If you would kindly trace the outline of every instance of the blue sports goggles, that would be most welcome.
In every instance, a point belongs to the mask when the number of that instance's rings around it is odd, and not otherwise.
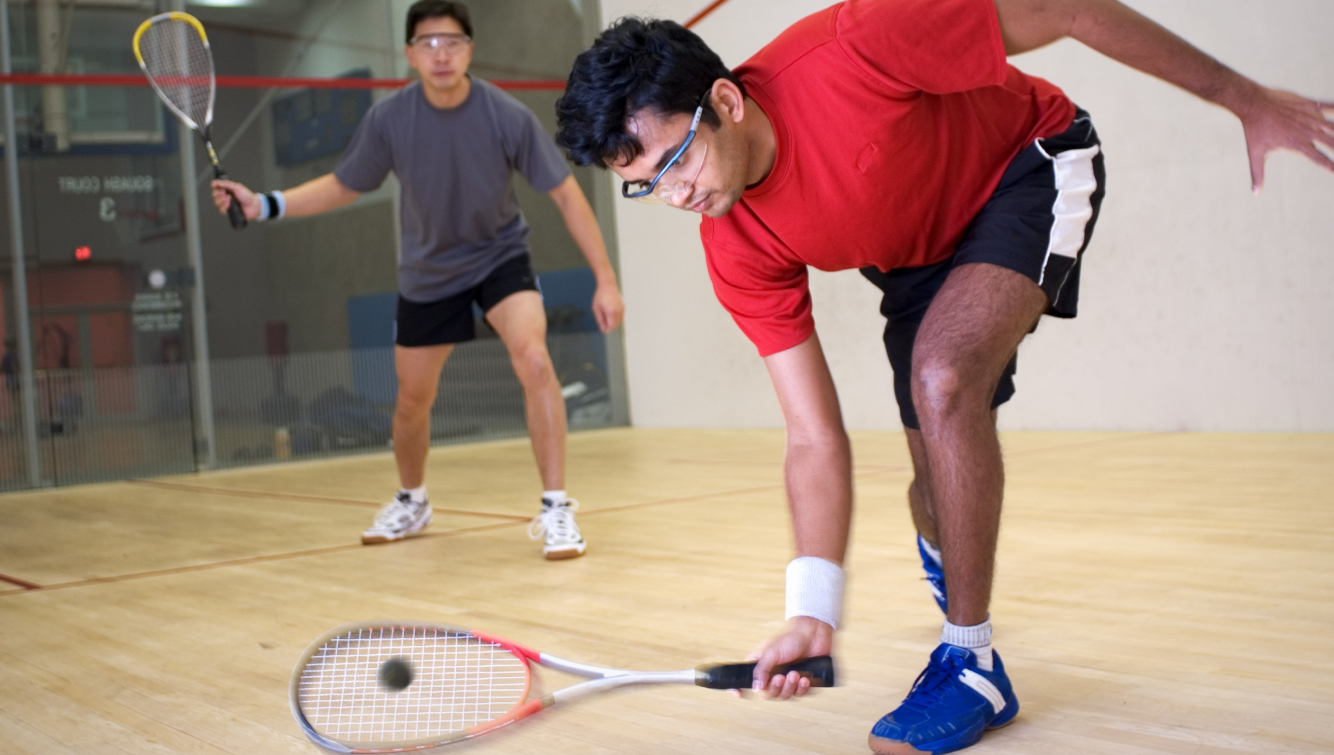
[[[665,165],[651,181],[623,181],[622,193],[623,197],[633,199],[641,199],[652,195],[662,178],[675,166],[691,145],[696,135],[701,118],[712,90],[710,89],[703,95],[695,112],[688,132],[682,145],[672,156]]]

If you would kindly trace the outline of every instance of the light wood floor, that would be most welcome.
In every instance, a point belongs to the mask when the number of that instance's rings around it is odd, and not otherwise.
[[[0,683],[0,753],[21,755],[317,753],[290,717],[286,692],[293,662],[310,641],[338,623],[373,618],[419,619],[482,628],[570,659],[613,666],[670,669],[741,658],[780,623],[789,534],[781,486],[781,432],[618,429],[578,434],[570,438],[569,489],[583,503],[579,520],[590,546],[584,559],[547,563],[525,533],[539,486],[525,440],[435,449],[429,465],[437,520],[425,536],[386,546],[360,547],[357,537],[395,486],[392,459],[384,455],[0,496]],[[994,608],[997,641],[1023,706],[1015,725],[989,734],[971,753],[1135,754],[1330,753],[1334,739],[1334,435],[1094,434],[1005,435],[1009,481]],[[592,698],[444,751],[453,753],[745,754],[863,753],[870,725],[903,697],[937,640],[941,619],[921,578],[904,496],[909,466],[901,434],[863,433],[854,436],[858,501],[846,617],[837,648],[843,685],[794,703],[739,699],[697,688],[650,688]],[[570,680],[544,670],[548,690]]]

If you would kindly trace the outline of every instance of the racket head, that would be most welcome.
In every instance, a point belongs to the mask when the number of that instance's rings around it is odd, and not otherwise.
[[[135,55],[150,84],[169,109],[192,129],[206,133],[212,121],[216,82],[209,44],[203,25],[192,15],[182,12],[169,12],[153,16],[143,22],[135,32],[132,42]]]
[[[452,626],[424,622],[372,621],[347,624],[332,629],[305,649],[291,677],[290,700],[294,716],[312,742],[337,752],[377,753],[421,749],[471,738],[522,718],[544,707],[541,700],[526,701],[532,685],[532,672],[528,660],[537,653],[495,636]],[[393,658],[405,658],[412,664],[414,681],[401,691],[389,691],[376,678],[382,663]]]

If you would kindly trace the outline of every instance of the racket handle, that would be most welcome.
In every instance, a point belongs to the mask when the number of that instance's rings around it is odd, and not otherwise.
[[[231,224],[234,228],[238,229],[246,227],[248,221],[240,204],[235,195],[229,192],[231,201],[228,207],[228,216]]]
[[[240,229],[247,226],[247,219],[236,195],[232,192],[228,191],[231,200],[228,206],[227,213],[231,224],[234,229]],[[214,175],[216,179],[229,179],[228,175],[217,162],[211,144],[205,136],[205,142],[211,158],[213,158]]]
[[[757,663],[748,663],[705,665],[696,668],[696,685],[712,689],[750,689],[753,684],[753,675]],[[810,680],[811,687],[830,687],[835,685],[834,665],[832,658],[826,655],[800,660],[792,663],[775,666],[771,672],[775,675],[784,674],[794,670]]]

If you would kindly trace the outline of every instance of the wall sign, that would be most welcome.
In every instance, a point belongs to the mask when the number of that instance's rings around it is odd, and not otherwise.
[[[151,193],[156,186],[156,178],[151,175],[136,175],[102,176],[91,175],[87,176],[61,176],[57,177],[60,192],[66,194],[125,193]]]
[[[183,319],[183,303],[176,291],[152,291],[137,293],[132,304],[133,322],[135,329],[140,332],[167,332],[180,330]]]

